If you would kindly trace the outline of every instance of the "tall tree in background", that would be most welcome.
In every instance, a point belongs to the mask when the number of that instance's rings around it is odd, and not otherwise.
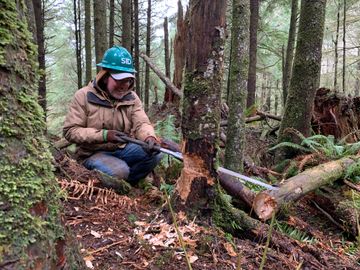
[[[175,34],[173,49],[174,47],[174,67],[173,82],[175,86],[179,89],[183,88],[182,87],[183,72],[185,64],[185,48],[186,30],[185,32],[186,27],[183,12],[183,8],[181,2],[181,0],[178,1],[177,25],[176,36]],[[179,100],[177,96],[173,96],[173,102],[176,103],[174,102]]]
[[[294,55],[294,51],[296,32],[296,26],[298,10],[298,1],[300,0],[292,0],[291,3],[291,15],[287,46],[285,60],[283,76],[283,105],[285,105],[288,92],[289,85],[291,76],[293,60]]]
[[[346,80],[346,11],[347,7],[346,0],[342,0],[344,1],[343,4],[343,64],[342,81],[342,85],[343,91],[345,94],[346,88],[346,84],[345,86]]]
[[[215,165],[217,150],[216,144],[219,138],[221,98],[221,85],[223,73],[223,61],[225,34],[225,22],[226,0],[206,1],[190,0],[189,7],[189,29],[188,33],[184,88],[184,95],[182,124],[184,165],[180,178],[177,182],[175,197],[175,205],[181,208],[185,206],[190,207],[193,213],[208,202],[207,191],[215,186]]]
[[[76,55],[77,71],[76,69],[77,77],[77,85],[79,89],[81,88],[83,84],[82,79],[82,66],[81,47],[82,47],[80,27],[80,12],[81,8],[80,4],[80,0],[73,0],[74,19],[75,33],[75,39]]]
[[[104,1],[100,0],[93,0],[94,23],[94,33],[95,51],[96,63],[99,63],[102,59],[104,53],[108,48],[107,30],[106,19],[107,18],[106,13],[106,4],[104,4]],[[98,66],[97,70],[99,71],[100,69]]]
[[[256,75],[257,53],[257,36],[259,16],[259,0],[250,0],[250,37],[249,60],[248,83],[247,107],[251,107],[255,103],[256,89]]]
[[[140,78],[140,63],[139,59],[140,55],[139,46],[139,4],[138,0],[133,0],[134,8],[133,7],[134,13],[134,62],[135,68],[137,72],[135,75],[136,77],[136,87],[135,85],[137,95],[142,99],[142,93],[140,85],[141,85]]]
[[[44,14],[44,8],[42,0],[33,0],[33,6],[35,18],[36,26],[36,42],[38,46],[37,51],[40,74],[38,85],[38,101],[40,105],[44,110],[45,120],[46,120],[47,103],[46,100],[46,75],[45,52],[45,44],[44,25],[45,21]]]
[[[171,74],[170,73],[170,62],[169,43],[168,24],[168,19],[169,18],[165,17],[163,27],[164,25],[164,49],[165,69],[165,76],[168,78],[170,78]],[[173,97],[174,95],[170,89],[166,88],[165,91],[164,99],[164,103],[168,103],[173,101]]]
[[[149,58],[150,57],[151,49],[151,12],[152,14],[151,7],[151,0],[148,0],[147,19],[147,23],[146,42],[146,54]],[[146,64],[145,75],[145,87],[144,103],[145,111],[148,111],[149,107],[149,101],[150,81],[150,68],[148,64]]]
[[[356,75],[355,86],[355,94],[354,92],[355,97],[358,97],[360,94],[360,62],[359,60],[357,64],[356,67],[357,65],[356,73],[357,77]],[[360,60],[360,48],[357,48],[357,55]]]
[[[84,0],[85,18],[85,47],[85,75],[86,79],[85,84],[86,84],[91,81],[92,77],[92,47],[91,26],[91,1],[89,0]]]
[[[334,90],[336,91],[338,87],[337,83],[338,67],[338,58],[339,60],[338,53],[338,45],[340,26],[340,11],[341,5],[340,1],[341,0],[337,1],[337,21],[336,32],[334,42],[334,81]]]
[[[320,83],[320,77],[321,63],[325,16],[326,0],[313,1],[309,0],[302,0],[301,5],[301,10],[296,50],[294,61],[293,73],[291,79],[289,92],[279,133],[279,141],[290,141],[297,142],[298,138],[288,131],[288,127],[299,131],[305,136],[310,136],[311,120],[315,95]]]
[[[109,11],[109,47],[113,47],[114,43],[114,23],[115,9],[115,5],[114,0],[110,0]]]
[[[1,233],[0,244],[1,248],[0,269],[84,269],[84,265],[78,264],[71,260],[75,252],[67,250],[67,245],[72,246],[64,238],[64,231],[61,226],[59,205],[59,188],[53,173],[52,158],[47,141],[43,134],[46,126],[42,109],[38,103],[35,95],[39,77],[39,71],[37,67],[36,50],[30,33],[27,28],[24,1],[0,1],[2,18],[0,28],[1,37],[0,50],[0,109],[1,113],[0,122],[1,143],[0,152],[0,200],[1,204],[0,215],[0,229]]]
[[[122,46],[126,48],[129,52],[131,52],[132,38],[132,33],[131,28],[132,22],[131,17],[132,19],[131,6],[131,0],[122,0],[121,6],[122,16]]]
[[[232,170],[241,172],[243,169],[243,157],[245,141],[245,120],[244,111],[246,107],[247,87],[249,56],[249,13],[250,15],[249,2],[246,0],[232,0],[232,17],[231,40],[231,61],[229,75],[229,112],[227,134],[227,141],[225,151],[225,167]]]

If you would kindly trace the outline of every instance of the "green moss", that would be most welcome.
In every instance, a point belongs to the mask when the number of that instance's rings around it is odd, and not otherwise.
[[[0,13],[0,66],[2,70],[0,105],[0,173],[1,177],[0,186],[0,260],[13,260],[17,262],[14,269],[29,269],[37,256],[47,264],[49,258],[56,259],[55,242],[64,236],[59,217],[59,189],[53,173],[52,157],[49,151],[49,146],[44,136],[45,125],[43,112],[37,101],[35,94],[37,89],[38,75],[36,52],[36,46],[31,43],[32,37],[28,30],[24,15],[25,1],[20,2],[7,0],[1,2]],[[31,244],[36,244],[36,252],[29,261],[29,247],[35,247]]]
[[[194,73],[189,73],[185,73],[183,109],[183,129],[186,138],[193,140],[203,138],[207,135],[212,134],[218,134],[220,118],[219,99],[213,97],[221,96],[221,93],[214,84],[215,78],[209,79]]]

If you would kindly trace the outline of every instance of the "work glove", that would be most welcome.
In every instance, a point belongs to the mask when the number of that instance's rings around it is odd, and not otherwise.
[[[122,132],[115,130],[105,130],[104,132],[104,136],[105,142],[116,143],[124,143],[128,142],[123,138],[126,137],[126,134]]]
[[[144,149],[148,154],[153,155],[158,154],[159,152],[160,146],[158,142],[155,137],[150,136],[145,139],[145,141],[147,144],[144,148]]]

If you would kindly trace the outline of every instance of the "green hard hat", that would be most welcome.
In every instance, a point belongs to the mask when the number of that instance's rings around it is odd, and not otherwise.
[[[114,46],[106,51],[101,62],[96,65],[98,66],[116,71],[134,73],[136,72],[133,65],[132,57],[128,51],[124,47],[118,46]]]

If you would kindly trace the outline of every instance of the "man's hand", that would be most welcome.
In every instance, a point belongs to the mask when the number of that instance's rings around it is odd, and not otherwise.
[[[157,154],[159,151],[160,146],[158,142],[155,137],[149,136],[151,137],[146,138],[145,141],[147,144],[145,151],[149,153],[150,154]]]
[[[122,137],[126,136],[126,134],[122,132],[115,130],[107,130],[106,137],[106,142],[117,143],[124,143],[128,142]]]

